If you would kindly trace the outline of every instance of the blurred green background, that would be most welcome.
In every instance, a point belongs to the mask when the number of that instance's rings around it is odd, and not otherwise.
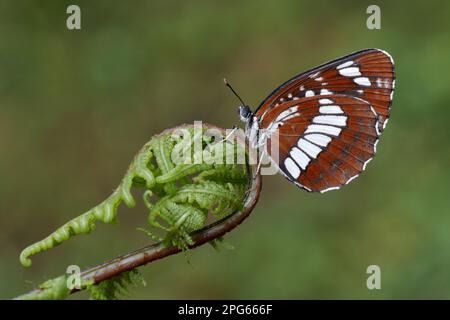
[[[377,1],[381,8],[382,30],[368,30],[366,8],[374,1],[192,1],[5,1],[0,2],[0,291],[0,298],[6,299],[25,292],[48,278],[62,274],[70,263],[88,267],[150,242],[136,227],[147,225],[145,209],[121,209],[117,226],[99,224],[92,235],[77,237],[54,249],[34,257],[32,268],[24,269],[17,256],[25,246],[41,239],[63,223],[103,200],[119,182],[133,156],[150,137],[166,128],[200,119],[226,128],[238,123],[237,101],[222,84],[225,75],[245,99],[254,107],[279,84],[294,75],[329,60],[363,48],[378,47],[389,51],[396,61],[397,81],[391,119],[379,146],[377,155],[364,174],[347,187],[323,195],[307,193],[290,184],[281,175],[265,177],[261,199],[253,215],[226,238],[237,249],[218,253],[208,245],[192,251],[189,265],[181,254],[141,268],[148,285],[133,291],[129,297],[140,299],[191,298],[309,298],[450,298],[450,152],[449,147],[450,87],[450,1],[405,2]],[[66,27],[66,9],[69,4],[79,4],[82,14],[82,31],[69,31]],[[382,290],[368,290],[366,286],[366,267],[372,264],[380,265],[382,274]],[[76,299],[88,297],[82,293],[71,297]]]

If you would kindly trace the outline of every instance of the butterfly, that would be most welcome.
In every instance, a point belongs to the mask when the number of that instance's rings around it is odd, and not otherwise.
[[[389,118],[395,83],[395,72],[393,59],[386,51],[378,49],[365,49],[326,63],[296,76],[281,85],[265,98],[254,113],[244,102],[239,108],[240,119],[245,123],[245,134],[252,148],[264,147],[270,159],[284,176],[299,187],[311,192],[324,192],[342,187],[357,177],[374,157],[379,137],[385,128]],[[273,146],[278,152],[277,158],[272,154]]]

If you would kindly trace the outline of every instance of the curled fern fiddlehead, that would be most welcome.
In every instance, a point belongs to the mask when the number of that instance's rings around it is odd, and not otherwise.
[[[116,220],[118,207],[123,201],[130,209],[137,203],[131,192],[132,188],[144,188],[143,201],[149,211],[148,220],[151,227],[166,231],[164,240],[169,244],[185,249],[193,242],[189,234],[204,227],[209,214],[217,219],[221,219],[241,208],[249,178],[244,165],[226,163],[228,159],[236,159],[235,154],[243,152],[237,143],[230,141],[217,143],[213,136],[205,135],[205,128],[195,128],[191,126],[181,127],[182,134],[175,134],[171,130],[154,137],[138,152],[117,189],[104,201],[88,211],[66,223],[44,239],[24,249],[19,258],[24,266],[31,266],[30,256],[52,248],[77,235],[90,233],[94,230],[96,221],[111,223]]]

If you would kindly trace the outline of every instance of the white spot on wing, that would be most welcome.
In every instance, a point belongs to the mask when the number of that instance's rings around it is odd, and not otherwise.
[[[302,169],[303,170],[305,170],[310,161],[310,159],[306,154],[296,147],[293,147],[290,153],[291,156],[295,161]]]
[[[356,175],[350,178],[346,183],[347,184],[348,184],[352,181],[359,176],[359,175],[360,174]]]
[[[395,78],[392,83],[392,87],[391,91],[392,90],[390,94],[390,98],[391,102],[393,100],[393,96],[395,87]]]
[[[383,86],[383,82],[382,82],[381,78],[377,78],[376,83],[377,83],[377,87],[381,88]]]
[[[325,124],[337,126],[346,126],[346,122],[347,118],[346,116],[324,115],[320,115],[313,118],[313,122],[316,123],[321,124]]]
[[[351,64],[352,66],[354,62],[351,60],[349,61],[347,61],[337,66],[337,69],[339,69],[351,66]]]
[[[274,122],[275,123],[281,121],[285,121],[299,115],[299,113],[297,113],[298,109],[298,106],[294,106],[285,110],[278,115]]]
[[[326,147],[331,140],[332,139],[328,136],[321,134],[309,134],[305,136],[306,139],[320,146],[325,147]]]
[[[323,80],[323,77],[319,77],[315,79],[314,80],[319,82]]]
[[[365,170],[367,165],[373,158],[374,157],[370,158],[366,161],[365,162],[363,165],[363,169],[361,170]]]
[[[351,77],[360,76],[361,74],[361,73],[358,67],[347,67],[349,68],[344,68],[340,70],[339,69],[339,74],[346,77]]]
[[[359,78],[354,78],[353,81],[357,84],[364,86],[370,86],[371,84],[370,80],[366,77],[357,77]]]
[[[305,132],[305,134],[310,133],[315,133],[315,132],[319,133],[323,133],[336,136],[340,135],[341,129],[336,127],[325,125],[318,125],[312,124],[308,126]]]
[[[323,95],[332,94],[332,92],[326,89],[321,89],[320,94]]]
[[[342,114],[343,112],[341,108],[339,106],[335,105],[325,105],[327,106],[322,106],[319,108],[319,112],[323,114]]]
[[[324,193],[329,191],[334,190],[340,189],[340,186],[336,186],[338,187],[331,187],[320,191],[320,193]]]
[[[375,127],[377,135],[378,136],[380,136],[381,133],[379,129],[379,121],[376,121]]]
[[[294,113],[284,118],[283,121],[286,121],[294,118],[299,116],[301,114],[297,112],[298,113]]]
[[[329,99],[325,98],[324,99],[320,99],[319,102],[321,104],[329,104],[333,103],[333,101]]]
[[[305,94],[305,97],[310,97],[315,95],[313,91],[311,90],[307,90]]]
[[[309,188],[301,184],[297,181],[293,181],[295,185],[299,187],[308,191],[308,192],[312,192],[312,189]]]
[[[298,147],[303,151],[313,158],[315,159],[317,156],[322,150],[321,148],[313,144],[302,138],[300,138],[297,144]]]
[[[284,162],[284,164],[287,170],[291,175],[294,179],[297,179],[299,177],[300,173],[300,169],[290,157],[287,157]]]

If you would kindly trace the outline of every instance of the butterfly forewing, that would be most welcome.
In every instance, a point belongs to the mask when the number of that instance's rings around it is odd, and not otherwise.
[[[289,80],[278,88],[261,103],[256,112],[256,116],[263,122],[271,109],[285,102],[313,96],[326,96],[332,94],[341,94],[360,98],[368,102],[373,108],[378,118],[378,131],[383,131],[389,117],[391,104],[395,82],[394,64],[390,55],[384,51],[377,49],[366,49],[327,63],[297,76]]]
[[[370,103],[360,98],[337,94],[322,96],[313,96],[285,102],[274,106],[261,121],[261,125],[271,132],[267,147],[270,156],[287,178],[308,191],[319,191],[323,192],[341,187],[358,176],[375,154],[379,133],[378,129],[379,117]],[[272,156],[271,150],[279,150],[277,157]]]

